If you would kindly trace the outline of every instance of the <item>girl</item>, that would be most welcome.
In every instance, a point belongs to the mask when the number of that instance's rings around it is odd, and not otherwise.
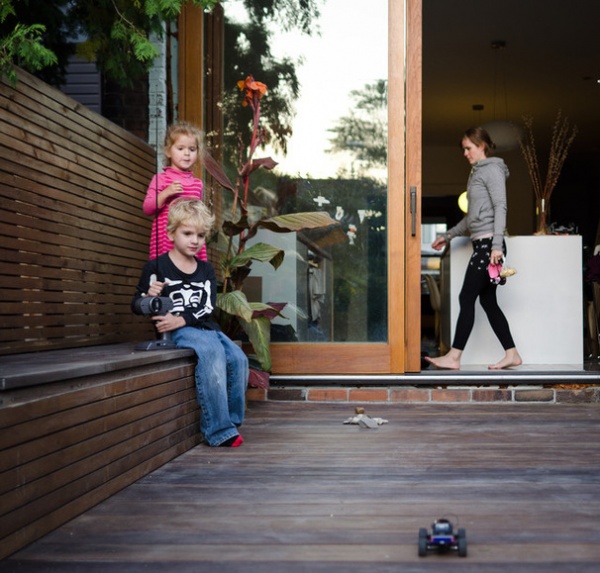
[[[189,122],[179,122],[170,126],[165,136],[164,149],[165,160],[167,165],[161,173],[157,173],[150,182],[143,205],[143,210],[146,215],[155,217],[152,227],[148,258],[152,259],[171,250],[173,245],[166,232],[169,209],[172,200],[179,197],[192,198],[201,200],[203,196],[203,184],[201,180],[194,176],[192,170],[198,159],[203,147],[203,139],[202,132]],[[207,260],[205,244],[197,256],[202,260]]]
[[[507,167],[502,158],[488,157],[495,147],[487,131],[479,126],[466,131],[461,141],[462,153],[472,167],[467,186],[468,208],[467,215],[444,235],[437,237],[431,246],[436,250],[441,250],[454,236],[470,235],[474,250],[468,265],[459,298],[460,310],[452,346],[446,355],[436,358],[424,358],[439,369],[459,369],[461,357],[474,324],[475,302],[478,297],[493,330],[505,350],[505,357],[487,368],[496,370],[520,365],[522,361],[514,343],[506,317],[498,305],[496,297],[497,284],[490,281],[488,265],[501,263],[505,252],[504,233],[506,225],[506,213],[507,209],[506,190]]]

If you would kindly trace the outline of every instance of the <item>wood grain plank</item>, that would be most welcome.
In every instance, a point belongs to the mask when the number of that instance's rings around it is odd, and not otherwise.
[[[132,428],[136,431],[131,437],[97,452],[93,452],[86,458],[66,465],[61,469],[9,493],[0,496],[2,503],[2,518],[0,522],[0,538],[5,537],[31,522],[51,513],[61,506],[87,494],[90,490],[100,486],[107,481],[149,459],[182,440],[182,436],[188,437],[198,432],[198,418],[195,411],[142,431],[143,424],[139,422]]]
[[[136,322],[130,329],[131,315],[129,305],[141,267],[147,259],[151,220],[142,213],[141,206],[148,183],[155,171],[155,152],[150,146],[25,72],[19,72],[19,81],[15,87],[0,81],[0,199],[4,205],[0,215],[0,288],[6,293],[0,304],[0,310],[7,318],[0,327],[0,355],[40,350],[134,341],[148,331],[147,324]],[[73,303],[86,306],[76,308]]]
[[[0,493],[5,493],[17,486],[22,486],[71,464],[105,448],[117,444],[137,429],[136,423],[144,419],[144,427],[148,428],[164,423],[184,414],[198,411],[194,389],[187,389],[134,407],[59,431],[47,437],[43,436],[37,439],[2,451],[2,473],[0,473]],[[9,471],[17,467],[19,471],[9,475]]]
[[[94,113],[57,90],[50,87],[26,72],[19,70],[18,90],[6,90],[7,100],[0,109],[5,109],[13,116],[19,117],[28,109],[33,112],[31,117],[41,125],[45,138],[51,133],[57,133],[63,140],[72,141],[83,149],[89,149],[90,153],[97,152],[97,142],[110,142],[115,155],[114,162],[119,165],[119,156],[124,167],[128,163],[120,153],[131,154],[134,164],[146,166],[155,162],[148,159],[145,143],[99,115]],[[90,138],[89,132],[97,133],[102,137]],[[9,105],[21,105],[22,107],[15,109]],[[0,93],[5,93],[3,88]]]
[[[176,444],[170,448],[126,472],[122,473],[76,500],[60,507],[55,511],[39,520],[29,523],[24,527],[3,539],[0,545],[0,559],[4,558],[30,542],[43,536],[109,497],[174,458],[186,451],[198,443],[198,436],[194,435]],[[4,568],[4,562],[0,561],[0,568]]]
[[[251,403],[242,432],[246,441],[236,452],[199,445],[3,562],[20,571],[35,571],[36,564],[48,571],[77,571],[77,566],[96,572],[109,565],[112,571],[230,572],[333,571],[433,571],[496,573],[505,571],[562,573],[595,571],[600,560],[600,533],[596,525],[600,507],[600,476],[598,472],[600,409],[596,406],[538,405],[405,405],[369,404],[366,413],[389,420],[375,431],[341,423],[354,412],[349,404]],[[467,529],[470,554],[465,560],[452,555],[417,556],[417,531],[445,514]]]

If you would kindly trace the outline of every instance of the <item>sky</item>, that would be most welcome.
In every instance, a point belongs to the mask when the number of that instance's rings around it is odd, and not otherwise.
[[[349,157],[341,154],[332,155],[325,152],[330,146],[327,129],[331,129],[339,118],[350,114],[352,102],[349,96],[351,90],[361,89],[365,85],[387,77],[387,0],[323,0],[319,22],[321,36],[305,37],[298,33],[276,33],[273,38],[272,47],[273,53],[279,57],[303,58],[303,62],[297,69],[302,94],[296,104],[297,113],[293,125],[293,135],[289,142],[288,154],[284,157],[268,151],[279,164],[277,172],[294,176],[322,178],[335,177],[340,168],[350,169]],[[226,13],[235,18],[240,12],[241,1],[236,0],[226,0],[223,4]],[[260,82],[260,73],[255,73],[255,78]]]

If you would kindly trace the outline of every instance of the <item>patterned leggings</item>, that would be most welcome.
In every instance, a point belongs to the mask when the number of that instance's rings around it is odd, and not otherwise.
[[[516,347],[514,343],[506,317],[498,305],[496,295],[497,285],[491,283],[487,269],[492,248],[492,238],[486,238],[472,241],[474,250],[466,270],[463,286],[459,295],[460,310],[457,322],[454,340],[452,346],[460,350],[464,350],[474,324],[475,314],[475,303],[478,297],[494,332],[505,350]],[[503,251],[506,255],[506,247],[503,243]]]

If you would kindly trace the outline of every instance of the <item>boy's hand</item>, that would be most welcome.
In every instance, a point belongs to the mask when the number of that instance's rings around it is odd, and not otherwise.
[[[167,282],[163,282],[155,280],[151,280],[151,283],[147,293],[147,296],[160,296],[161,293],[163,289]],[[153,274],[153,278],[155,278],[154,276]]]
[[[163,316],[155,316],[151,318],[154,322],[158,333],[169,332],[185,326],[185,318],[168,313]]]

